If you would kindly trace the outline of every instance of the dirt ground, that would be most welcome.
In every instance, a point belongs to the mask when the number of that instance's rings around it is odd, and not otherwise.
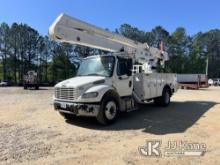
[[[122,114],[116,123],[110,126],[99,126],[94,118],[77,118],[70,121],[65,121],[63,117],[53,110],[52,100],[53,88],[44,88],[38,91],[32,90],[24,90],[21,88],[11,87],[9,88],[0,88],[0,164],[99,164],[156,164],[184,164],[188,165],[201,164],[220,164],[220,87],[211,87],[207,89],[195,90],[179,90],[172,98],[172,102],[170,106],[165,108],[156,106],[152,104],[145,105],[138,111]],[[145,145],[146,140],[159,140],[163,143],[161,147],[162,152],[168,141],[186,141],[192,143],[206,143],[206,151],[203,156],[196,157],[186,156],[178,156],[167,157],[163,155],[160,157],[149,157],[141,155],[138,148]]]

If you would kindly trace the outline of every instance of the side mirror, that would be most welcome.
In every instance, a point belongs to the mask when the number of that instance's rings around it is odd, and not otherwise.
[[[128,69],[127,74],[128,77],[132,75],[132,71],[130,69],[129,71]]]

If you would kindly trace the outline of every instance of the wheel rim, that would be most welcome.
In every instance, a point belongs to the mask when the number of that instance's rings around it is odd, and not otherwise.
[[[168,92],[166,92],[165,95],[165,103],[168,104],[170,100],[170,97]]]
[[[105,115],[108,120],[111,120],[115,118],[117,111],[117,107],[115,102],[113,101],[111,101],[107,103],[105,109]]]

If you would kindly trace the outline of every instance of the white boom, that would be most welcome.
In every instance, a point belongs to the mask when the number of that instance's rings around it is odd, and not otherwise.
[[[91,47],[112,52],[120,52],[125,51],[134,58],[136,62],[143,64],[148,63],[148,64],[157,65],[158,59],[163,66],[164,62],[168,60],[168,54],[165,52],[156,48],[149,47],[147,43],[140,43],[127,38],[122,36],[105,30],[72,17],[68,16],[64,14],[60,14],[54,22],[49,29],[49,37],[53,40],[75,44]]]

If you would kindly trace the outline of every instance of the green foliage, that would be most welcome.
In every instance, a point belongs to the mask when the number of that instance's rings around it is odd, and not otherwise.
[[[39,78],[41,82],[54,82],[57,80],[62,80],[75,75],[76,69],[72,59],[74,59],[73,52],[73,46],[68,44],[60,44],[49,40],[48,36],[42,36],[34,29],[25,24],[21,24],[13,23],[10,28],[5,22],[0,25],[0,54],[1,72],[0,70],[1,75],[0,79],[5,80],[10,80],[17,84],[23,81],[23,75],[27,73],[30,70],[34,70],[38,72]]]
[[[41,36],[36,30],[25,24],[20,24],[14,23],[10,26],[3,22],[0,26],[0,80],[10,80],[17,84],[22,82],[24,73],[25,75],[28,70],[36,70],[39,74],[39,78],[41,82],[55,82],[72,77],[76,74],[76,66],[79,61],[79,58],[91,55],[104,54],[108,52],[81,46],[75,46],[68,44],[62,44],[52,41],[46,36]],[[186,31],[183,27],[179,27],[171,34],[162,27],[158,26],[154,28],[149,32],[146,32],[128,24],[122,24],[115,32],[136,41],[143,43],[147,42],[151,46],[159,48],[162,40],[164,44],[164,49],[168,52],[170,60],[167,62],[165,70],[163,68],[159,68],[160,71],[179,73],[205,73],[207,60],[209,61],[209,71],[208,73],[209,77],[220,77],[220,31],[218,28],[204,33],[200,32],[193,36],[187,35]]]
[[[58,81],[69,78],[74,76],[76,72],[76,68],[74,64],[71,63],[70,58],[70,54],[72,50],[71,46],[67,44],[61,44],[63,45],[58,45],[55,50],[55,54],[54,54],[52,62],[50,68],[50,70],[53,76],[52,75],[52,80],[55,81],[59,80]]]
[[[117,31],[118,32],[126,37],[131,39],[135,41],[138,41],[143,43],[146,42],[145,33],[146,32],[142,31],[135,27],[131,27],[133,26],[127,24],[123,24]]]
[[[155,47],[160,48],[161,41],[163,41],[165,50],[168,52],[170,60],[166,63],[165,72],[184,73],[206,73],[206,67],[207,57],[209,60],[209,65],[208,77],[220,77],[220,29],[210,30],[209,32],[203,33],[200,32],[193,36],[187,35],[186,31],[183,27],[179,27],[170,35],[163,27],[159,26],[155,27],[151,32],[145,32],[138,29],[127,24],[123,24],[119,29],[116,29],[116,32],[121,34],[131,39],[141,42],[147,42],[151,46]],[[164,71],[160,67],[159,70]]]

